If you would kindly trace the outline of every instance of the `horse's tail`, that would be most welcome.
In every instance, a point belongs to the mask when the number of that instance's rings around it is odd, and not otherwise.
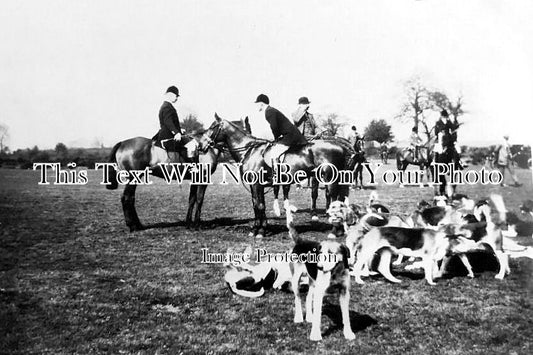
[[[118,188],[118,181],[116,175],[116,171],[114,167],[110,165],[109,172],[110,172],[109,176],[110,184],[106,185],[106,188],[110,190],[114,190]],[[116,154],[118,150],[121,146],[122,142],[119,142],[113,147],[109,157],[109,162],[112,163],[116,163]]]

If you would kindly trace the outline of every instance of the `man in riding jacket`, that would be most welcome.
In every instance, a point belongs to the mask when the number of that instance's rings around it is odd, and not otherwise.
[[[291,148],[305,145],[308,143],[305,137],[285,115],[275,108],[269,105],[269,99],[265,94],[260,94],[257,98],[255,102],[258,106],[259,113],[264,111],[266,120],[269,124],[274,137],[276,141],[276,144],[272,146],[271,151],[272,155],[276,158],[278,163],[282,161],[281,156]]]
[[[157,136],[163,147],[168,151],[178,151],[187,149],[188,152],[187,157],[191,158],[194,154],[192,152],[197,148],[193,146],[195,141],[183,135],[178,116],[174,105],[177,101],[179,96],[179,92],[178,88],[174,86],[170,86],[165,93],[165,99],[159,111],[159,117],[160,129]]]
[[[439,154],[443,153],[446,148],[453,147],[455,150],[455,145],[457,138],[457,130],[459,126],[456,118],[454,122],[451,121],[448,113],[446,110],[442,110],[440,119],[436,122],[434,130],[438,140],[437,141],[438,143],[434,152]]]
[[[307,97],[301,97],[298,102],[298,106],[296,110],[292,115],[292,118],[295,125],[299,130],[306,138],[310,138],[316,135],[316,129],[317,125],[312,114],[308,112],[310,104],[310,102]]]

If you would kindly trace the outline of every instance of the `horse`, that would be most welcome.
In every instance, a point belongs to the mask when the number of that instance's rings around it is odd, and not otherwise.
[[[425,169],[426,171],[428,181],[430,181],[431,165],[433,161],[433,148],[435,144],[436,137],[432,135],[426,143],[419,147],[418,161],[415,161],[414,151],[411,149],[406,149],[398,150],[396,154],[396,158],[397,168],[398,171],[405,171],[408,165],[418,165],[421,170]]]
[[[214,144],[223,144],[230,153],[234,160],[241,163],[241,173],[252,171],[257,173],[263,171],[272,177],[272,167],[268,165],[275,157],[271,156],[269,148],[274,143],[270,141],[254,137],[229,121],[222,119],[215,113],[215,120],[205,133],[200,142],[201,149],[206,149]],[[321,177],[330,182],[329,191],[332,199],[341,200],[348,196],[348,189],[333,179],[334,169],[345,170],[347,150],[341,145],[332,141],[322,140],[316,140],[304,146],[291,149],[285,154],[284,163],[289,166],[291,172],[302,171],[309,176],[319,167],[321,171]],[[264,192],[265,184],[257,181],[250,185],[255,218],[253,227],[250,235],[260,238],[265,234],[267,223]],[[332,165],[322,166],[323,162]]]
[[[348,140],[344,138],[336,136],[326,136],[321,138],[322,140],[335,142],[343,146],[348,151],[351,153],[351,159],[347,162],[347,167],[350,171],[355,167],[356,170],[359,166],[355,165],[357,163],[357,159],[353,161],[353,157],[356,153]],[[308,179],[311,187],[311,216],[313,221],[317,221],[318,217],[316,203],[318,196],[319,186],[319,182],[313,175]],[[279,195],[280,185],[275,184],[273,188],[274,197],[273,208],[275,215],[279,217],[281,213],[279,205]],[[289,204],[289,199],[290,185],[282,185],[284,203],[284,207]],[[328,209],[331,202],[331,196],[329,190],[326,185],[325,191],[326,209]],[[320,134],[313,137],[307,137],[309,141],[313,141],[322,135]],[[360,166],[361,172],[361,185],[362,183],[362,165]]]
[[[363,164],[367,162],[364,151],[360,150],[352,154],[349,166],[353,168],[355,180],[354,187],[355,188],[359,189],[363,188]]]
[[[316,206],[317,197],[318,199],[319,183],[315,177],[310,177],[309,181],[311,189],[311,201],[312,199],[311,210],[312,220],[317,222],[318,218]],[[273,185],[273,192],[274,196],[273,207],[274,212],[277,217],[281,217],[281,212],[279,204],[279,197],[280,185]],[[250,135],[252,134],[251,126],[249,122],[249,118],[246,115],[245,119],[229,121]],[[348,150],[351,149],[351,143],[345,138],[332,136],[334,137],[324,137],[325,140],[333,140],[346,146]],[[290,185],[282,185],[284,204],[284,206],[288,205],[290,189]],[[325,188],[326,210],[327,210],[330,204],[331,200],[329,189]],[[310,142],[320,137],[323,134],[318,134],[311,137],[306,137]],[[360,166],[361,183],[362,185],[362,166]],[[355,159],[353,164],[356,164],[359,160]]]
[[[164,176],[159,164],[183,162],[178,160],[178,153],[168,152],[163,149],[156,146],[152,139],[141,137],[135,137],[120,142],[115,145],[110,153],[109,162],[116,163],[119,170],[127,170],[125,171],[150,169],[153,176],[163,178]],[[131,177],[124,189],[121,200],[125,221],[131,232],[145,229],[139,219],[135,206],[135,194],[137,185],[132,183]],[[186,219],[186,227],[199,229],[201,211],[207,185],[201,185],[191,184],[189,194],[189,204]],[[219,156],[220,150],[215,147],[211,147],[199,155],[199,163],[206,164],[210,164],[212,174],[216,169]],[[113,190],[118,188],[118,181],[116,175],[116,169],[111,167],[109,176],[110,180],[110,184],[106,185],[107,189]]]
[[[454,169],[462,171],[463,167],[460,161],[460,156],[455,148],[454,142],[450,140],[449,143],[443,146],[443,153],[435,153],[435,157],[434,159],[435,163],[449,164],[453,164]],[[446,178],[443,174],[439,174],[438,181],[438,194],[435,188],[435,195],[442,195],[440,196],[448,195],[450,198],[454,193],[455,195],[456,185],[451,185],[451,190],[447,192],[448,186]]]

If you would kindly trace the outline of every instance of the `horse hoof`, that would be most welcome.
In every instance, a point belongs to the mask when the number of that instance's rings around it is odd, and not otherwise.
[[[315,215],[313,215],[311,219],[313,221],[318,221],[319,219],[319,217]]]
[[[255,238],[258,239],[262,239],[263,238],[263,234],[260,233],[256,235]]]

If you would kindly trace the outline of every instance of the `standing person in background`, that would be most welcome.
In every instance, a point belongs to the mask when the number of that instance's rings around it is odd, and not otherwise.
[[[310,104],[310,102],[307,97],[301,97],[298,101],[298,106],[295,112],[292,113],[292,118],[295,125],[302,134],[308,139],[315,136],[317,127],[316,122],[313,115],[308,112]]]
[[[504,134],[504,140],[502,144],[497,148],[496,155],[496,164],[501,173],[503,178],[501,184],[502,188],[508,186],[504,184],[505,178],[505,171],[508,170],[514,182],[513,186],[518,187],[522,185],[518,180],[512,168],[512,162],[513,156],[511,152],[509,141],[509,136]]]

